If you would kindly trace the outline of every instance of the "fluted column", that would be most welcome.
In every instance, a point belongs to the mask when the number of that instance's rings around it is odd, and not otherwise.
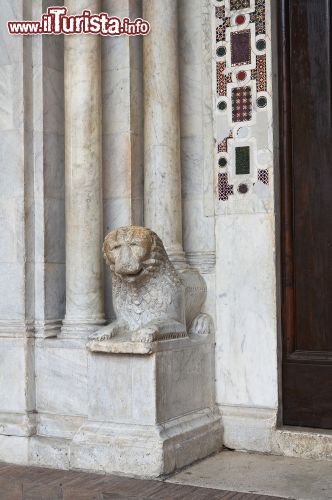
[[[65,161],[66,205],[66,314],[62,332],[77,333],[83,336],[94,330],[104,322],[103,306],[101,246],[102,242],[101,141],[101,66],[100,37],[88,35],[65,36]],[[96,13],[101,12],[101,2],[97,0],[67,0],[66,5],[70,14],[79,14],[84,8]]]
[[[149,21],[151,26],[150,34],[144,38],[143,44],[144,50],[144,160],[145,167],[144,220],[145,225],[157,232],[164,242],[167,250],[173,262],[178,263],[184,262],[184,255],[182,245],[181,175],[180,160],[179,82],[177,22],[177,0],[143,0],[143,17]]]

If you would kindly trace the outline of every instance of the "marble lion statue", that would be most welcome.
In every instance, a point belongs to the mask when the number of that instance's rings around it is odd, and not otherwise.
[[[209,333],[212,327],[212,322],[208,315],[200,313],[201,307],[206,297],[206,283],[197,270],[188,268],[178,272],[169,259],[161,239],[151,230],[143,227],[131,226],[118,228],[112,231],[106,236],[103,246],[104,257],[112,273],[112,291],[113,305],[116,315],[116,320],[101,328],[90,336],[90,340],[104,341],[116,336],[124,336],[130,340],[144,342],[182,337],[189,335],[198,334],[204,335]]]

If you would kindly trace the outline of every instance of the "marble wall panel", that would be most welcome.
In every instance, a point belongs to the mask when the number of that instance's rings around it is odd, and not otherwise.
[[[87,356],[85,348],[74,348],[70,345],[65,345],[54,347],[54,341],[51,339],[36,347],[36,405],[37,411],[48,413],[53,413],[63,415],[86,415],[87,409]]]
[[[22,62],[23,52],[22,39],[10,37],[4,28],[0,36],[0,158],[0,231],[2,235],[0,263],[1,272],[0,289],[0,320],[23,320],[25,313],[25,284],[24,270],[25,248],[24,221],[24,199],[23,195],[24,185],[24,131],[23,68]],[[20,16],[22,5],[21,1],[10,2],[5,0],[0,8],[3,22]]]
[[[231,215],[219,217],[216,230],[218,235],[222,235],[218,241],[217,250],[216,306],[217,314],[216,357],[217,401],[224,405],[243,405],[257,407],[276,408],[278,399],[277,372],[276,302],[275,276],[273,263],[275,258],[273,242],[274,230],[273,215],[256,214],[256,215]]]
[[[24,464],[28,465],[29,455],[29,438],[12,436],[0,435],[0,460],[3,461],[14,464]]]
[[[14,198],[11,202],[6,199],[2,200],[2,212],[3,216],[0,220],[0,232],[9,239],[2,241],[0,246],[2,251],[2,260],[0,263],[0,320],[24,320],[25,316],[25,278],[24,255],[24,240],[22,237],[22,223],[21,214],[23,210],[22,202]],[[13,209],[13,213],[7,215],[7,211],[12,203]]]
[[[0,35],[0,65],[5,65],[9,64],[22,63],[23,58],[22,43],[21,37],[8,36],[7,30],[2,28]],[[3,0],[1,3],[1,17],[3,26],[6,26],[7,21],[11,20],[20,19],[23,5],[23,0]]]
[[[29,346],[26,340],[22,339],[4,338],[0,338],[0,402],[1,412],[23,413],[28,410],[32,410],[29,399],[28,383],[29,377],[28,370],[29,362],[28,358],[29,354]]]
[[[23,193],[23,186],[24,172],[22,167],[24,151],[22,142],[22,132],[20,129],[12,130],[1,130],[0,153],[1,169],[0,176],[0,196],[6,199],[15,196],[22,197]]]
[[[16,204],[14,199],[0,199],[0,224],[1,228],[0,251],[0,262],[13,263],[17,260],[17,246],[15,229],[16,227],[16,223],[15,212]]]

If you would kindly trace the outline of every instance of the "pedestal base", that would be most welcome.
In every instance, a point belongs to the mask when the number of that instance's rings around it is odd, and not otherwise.
[[[216,409],[205,409],[160,425],[145,426],[91,422],[84,426],[75,437],[70,447],[70,467],[78,469],[151,478],[170,473],[175,470],[207,456],[221,448],[222,442],[220,415]]]
[[[151,477],[167,474],[221,448],[222,440],[220,415],[214,404],[213,377],[213,345],[210,337],[197,336],[156,342],[149,344],[131,342],[115,338],[107,342],[107,354],[99,352],[90,352],[88,365],[89,395],[89,409],[88,420],[80,429],[74,438],[71,447],[71,465],[75,468]]]

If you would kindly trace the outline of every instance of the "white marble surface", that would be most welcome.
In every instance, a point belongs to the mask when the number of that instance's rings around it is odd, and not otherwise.
[[[276,302],[274,232],[274,219],[272,215],[255,214],[257,215],[231,215],[218,217],[216,228],[217,238],[217,262],[216,301],[217,318],[216,357],[217,402],[223,405],[240,405],[270,408],[277,408],[278,401],[276,315]]]
[[[33,129],[31,133],[31,140],[33,145],[34,165],[34,221],[35,289],[34,305],[36,324],[36,335],[42,337],[53,336],[59,333],[65,310],[65,234],[64,199],[64,114],[63,37],[59,36],[51,42],[51,37],[32,38],[33,79]],[[47,6],[53,5],[48,1],[43,3],[37,2],[33,3],[32,18],[38,18]]]
[[[12,436],[0,435],[0,460],[4,462],[15,464],[29,464],[29,438],[25,437]]]
[[[88,400],[87,385],[87,354],[85,348],[74,348],[69,344],[67,348],[65,340],[61,347],[53,347],[51,339],[48,343],[49,347],[44,344],[40,344],[36,349],[36,409],[41,412],[53,414],[79,416],[83,416],[87,414],[87,404]]]
[[[101,249],[102,235],[102,170],[101,63],[100,38],[87,35],[72,36],[65,37],[64,47],[65,61],[64,71],[65,89],[65,171],[66,193],[66,313],[62,331],[68,334],[75,333],[85,335],[104,322],[104,311]],[[100,1],[70,0],[67,4],[69,12],[79,12],[88,7],[94,12],[99,12],[101,7]]]
[[[56,413],[51,413],[43,412],[39,411],[37,416],[36,423],[36,435],[47,438],[68,439],[72,439],[81,426],[86,422],[86,416],[68,415],[63,415]]]
[[[0,376],[0,390],[1,412],[24,412],[28,409],[34,409],[32,408],[27,408],[26,393],[27,389],[25,381],[27,377],[26,366],[26,354],[25,341],[21,339],[1,338],[0,341],[0,363],[1,367]]]
[[[223,434],[223,442],[226,447],[233,449],[251,451],[255,451],[263,453],[271,453],[273,450],[273,442],[277,419],[277,412],[275,409],[248,407],[243,405],[239,406],[221,405],[219,407],[222,416]]]
[[[196,412],[174,419],[163,425],[137,425],[91,422],[80,429],[70,446],[70,467],[101,472],[123,474],[151,478],[170,473],[176,469],[185,466],[193,461],[207,456],[220,448],[222,440],[219,412],[212,408]]]
[[[143,86],[142,63],[142,37],[103,37],[101,44],[102,52],[103,132],[103,192],[104,204],[103,215],[104,237],[111,229],[132,224],[143,225]],[[133,18],[142,17],[142,9],[141,2],[137,0],[104,0],[102,8],[116,16]],[[110,275],[104,267],[105,299],[105,312],[107,319],[114,316],[111,304],[111,280]]]
[[[210,342],[189,345],[179,346],[178,341],[170,341],[169,350],[163,350],[151,355],[103,355],[92,353],[89,358],[88,368],[89,418],[93,420],[103,420],[117,422],[138,423],[146,425],[157,421],[161,423],[188,413],[213,406],[213,377],[212,370],[213,348]],[[99,383],[102,379],[108,383]]]
[[[211,50],[206,45],[207,40],[211,43],[211,33],[209,29],[210,4],[208,7],[206,19],[204,15],[205,6],[203,0],[194,0],[190,2],[181,0],[177,3],[179,7],[179,66],[180,88],[180,126],[181,140],[180,144],[181,158],[183,229],[183,246],[189,263],[200,270],[207,282],[207,297],[204,307],[204,312],[208,312],[215,319],[215,283],[214,279],[215,267],[215,223],[213,215],[214,210],[206,211],[206,200],[210,205],[214,198],[213,185],[213,133],[208,129],[212,124],[210,65]]]
[[[143,0],[143,16],[151,23],[151,32],[143,39],[144,101],[144,218],[145,225],[156,232],[162,239],[167,251],[171,258],[183,260],[182,233],[181,180],[180,137],[180,109],[178,48],[177,44],[178,30],[178,21],[177,2],[173,0]]]
[[[158,363],[129,356],[90,355],[78,339],[36,339],[36,351],[31,340],[35,318],[37,338],[57,334],[65,311],[64,162],[64,90],[62,37],[25,38],[9,36],[4,29],[0,34],[0,238],[0,433],[27,435],[34,432],[34,390],[37,398],[37,437],[30,439],[30,455],[26,438],[0,435],[0,459],[56,467],[84,467],[96,470],[123,471],[127,460],[133,473],[154,474],[161,470],[163,452],[167,471],[213,451],[221,439],[218,413],[201,416],[201,408],[213,408],[215,391],[223,420],[225,445],[235,448],[325,458],[331,456],[331,439],[325,435],[275,430],[278,396],[275,257],[272,195],[255,188],[252,200],[215,214],[215,200],[212,116],[213,112],[212,84],[215,68],[212,64],[211,7],[210,0],[143,0],[104,0],[101,7],[114,15],[135,18],[143,15],[153,20],[151,35],[144,39],[145,98],[143,94],[143,40],[139,37],[104,37],[101,42],[102,76],[98,78],[97,41],[90,38],[80,44],[94,84],[83,89],[87,71],[77,59],[72,73],[78,84],[71,87],[85,114],[77,114],[71,136],[77,138],[72,174],[67,177],[67,190],[73,181],[80,193],[75,199],[79,210],[68,209],[70,224],[90,228],[76,234],[86,237],[86,246],[67,237],[72,253],[67,268],[74,273],[67,289],[73,298],[80,287],[85,291],[72,310],[83,312],[73,320],[102,316],[102,281],[105,281],[106,316],[112,318],[110,272],[102,279],[101,236],[118,225],[143,224],[143,118],[146,114],[145,132],[146,178],[145,223],[159,226],[163,237],[181,253],[182,243],[190,261],[202,271],[209,291],[203,311],[215,317],[216,356],[214,360],[209,346],[204,349],[157,353]],[[267,112],[261,111],[259,121],[250,128],[257,145],[257,166],[272,164],[271,139],[264,131],[272,124]],[[2,1],[2,19],[22,18],[23,0]],[[147,429],[149,457],[140,465],[145,436],[138,444],[131,458],[132,445]],[[37,17],[53,0],[33,2],[32,16]],[[102,180],[95,165],[101,165],[100,136],[100,115],[103,127]],[[84,225],[80,219],[82,207],[91,200],[95,210],[84,212]],[[81,0],[76,6],[91,6],[100,7],[99,1]],[[95,135],[90,133],[89,122],[93,115],[98,122]],[[102,182],[103,197],[89,197]],[[103,112],[96,112],[101,84]],[[179,42],[176,47],[176,14],[179,18]],[[91,94],[95,99],[91,111],[86,103]],[[186,413],[191,423],[175,420]],[[23,42],[26,46],[26,58],[23,66]],[[81,259],[85,249],[91,258]],[[216,382],[213,386],[214,364],[216,369]],[[100,432],[101,420],[108,420]],[[152,426],[157,419],[162,428]],[[82,164],[90,167],[82,173]]]
[[[89,407],[89,416],[91,420],[116,422],[121,423],[132,423],[153,424],[156,420],[156,410],[155,359],[151,356],[111,355],[90,354],[89,359],[89,375],[88,379]]]
[[[206,408],[214,406],[213,391],[213,375],[212,370],[213,348],[211,344],[207,343],[200,346],[196,345],[190,348],[173,352],[169,351],[157,354],[156,376],[157,392],[157,417],[158,421],[164,422],[181,415]]]
[[[0,132],[1,136],[0,145],[0,228],[2,236],[0,246],[0,318],[3,319],[24,321],[25,310],[24,273],[25,246],[24,225],[24,200],[23,196],[24,182],[24,131],[23,68],[23,43],[22,38],[9,36],[5,28],[0,35],[0,88]],[[1,7],[1,18],[4,25],[7,20],[21,16],[22,5],[20,1],[4,1]]]
[[[242,124],[233,128],[234,136],[240,126],[238,138],[227,141],[231,165],[235,164],[234,151],[235,144],[251,145],[251,175],[255,176],[258,168],[270,168],[269,186],[256,183],[248,194],[241,196],[236,193],[226,202],[216,200],[216,313],[216,396],[222,412],[225,445],[231,448],[271,452],[278,407],[278,392],[277,311],[275,231],[273,177],[272,169],[273,161],[273,143],[272,132],[273,122],[272,109],[269,103],[266,109],[257,111],[255,118],[249,125]],[[270,31],[270,2],[266,0],[267,12],[266,24],[268,101],[271,100],[272,85]],[[231,117],[216,111],[215,130],[217,142],[229,135]],[[215,85],[216,55],[213,47],[213,61],[214,109],[217,97]],[[231,168],[232,176],[228,183],[236,185],[235,171]],[[226,38],[227,55],[230,51],[229,38]],[[215,156],[214,162],[217,173],[219,167]],[[211,14],[215,18],[214,5]]]
[[[32,220],[32,192],[33,186],[31,174],[32,147],[31,135],[33,127],[31,120],[31,91],[33,83],[33,71],[29,59],[23,58],[23,51],[26,50],[25,55],[31,55],[30,48],[24,37],[11,37],[4,28],[0,36],[0,201],[0,231],[1,235],[0,252],[0,356],[1,360],[0,381],[0,433],[8,436],[1,436],[1,459],[12,459],[15,463],[26,457],[27,441],[16,436],[28,436],[35,431],[32,413],[34,409],[34,382],[33,340],[29,338],[32,334],[32,323],[34,271],[32,252],[34,238]],[[21,19],[23,10],[22,0],[1,2],[1,21],[6,27],[6,21],[12,19]],[[15,447],[22,446],[14,458]],[[9,435],[15,435],[10,443]]]

